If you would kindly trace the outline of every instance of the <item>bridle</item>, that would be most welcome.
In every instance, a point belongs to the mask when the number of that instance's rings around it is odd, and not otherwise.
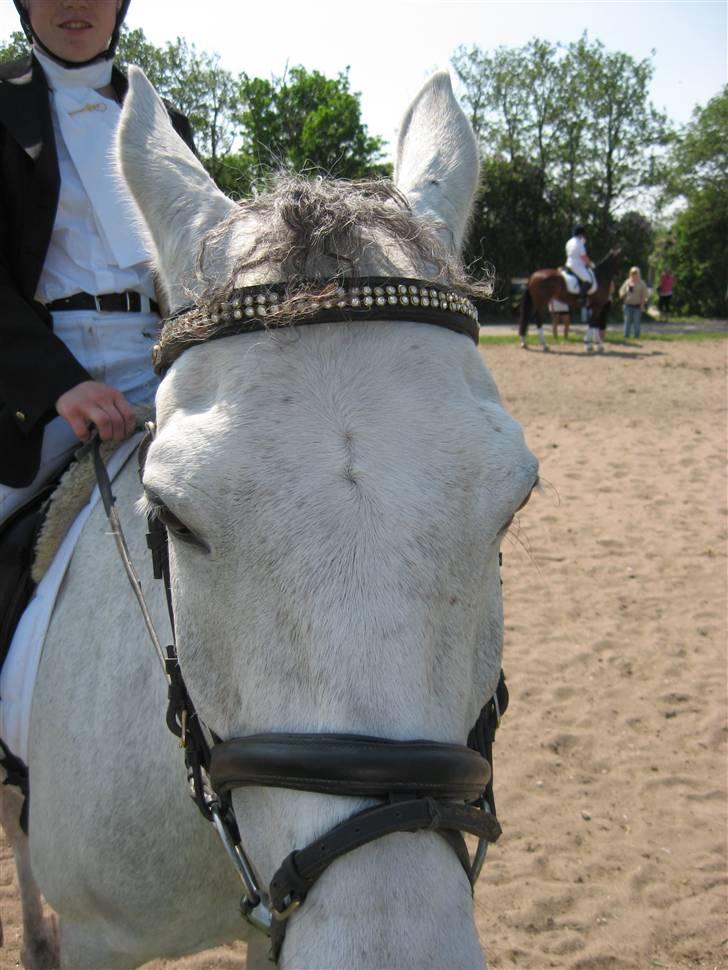
[[[455,850],[473,889],[484,862],[487,846],[501,835],[492,790],[492,749],[495,733],[509,698],[502,670],[495,694],[483,707],[465,746],[424,740],[402,741],[348,734],[269,733],[222,740],[198,716],[181,673],[174,640],[175,622],[171,591],[167,529],[159,519],[150,515],[147,542],[152,556],[154,576],[164,583],[173,641],[162,651],[116,513],[110,484],[95,437],[92,452],[101,496],[117,546],[168,683],[167,724],[183,749],[191,795],[203,816],[213,824],[244,888],[239,908],[246,920],[272,937],[271,958],[277,962],[289,917],[302,903],[320,875],[338,858],[391,832],[429,830],[437,832]],[[243,847],[232,805],[231,791],[244,786],[276,787],[331,795],[373,798],[378,803],[345,820],[302,849],[293,850],[276,871],[266,891]],[[478,344],[477,310],[466,297],[426,281],[396,278],[367,279],[340,283],[336,299],[294,324],[399,319],[441,326],[470,336]],[[202,337],[180,339],[180,321],[193,310],[187,309],[166,321],[153,357],[156,371],[163,374],[189,346],[239,333],[276,328],[275,313],[284,284],[235,290],[224,303],[207,308],[206,320],[215,326]],[[156,429],[150,422],[139,450],[140,474]],[[471,861],[462,832],[478,836],[478,847]]]

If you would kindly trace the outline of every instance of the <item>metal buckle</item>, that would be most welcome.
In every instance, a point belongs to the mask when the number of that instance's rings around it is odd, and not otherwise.
[[[293,912],[301,906],[301,900],[294,899],[282,910],[278,910],[275,906],[272,910],[272,917],[276,920],[282,922],[288,919]]]

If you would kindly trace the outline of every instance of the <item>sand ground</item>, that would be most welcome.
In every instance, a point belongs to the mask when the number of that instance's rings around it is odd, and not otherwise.
[[[586,355],[577,340],[546,353],[509,346],[483,346],[482,352],[511,411],[523,424],[528,444],[540,458],[544,487],[523,512],[503,547],[507,634],[505,664],[512,700],[496,745],[496,797],[505,835],[491,851],[476,896],[476,916],[492,970],[563,968],[567,970],[728,969],[726,638],[727,634],[726,341],[612,344],[605,355]],[[19,907],[9,851],[0,844],[0,910],[6,932],[0,970],[19,966]],[[245,948],[239,945],[147,967],[183,970],[242,967]]]

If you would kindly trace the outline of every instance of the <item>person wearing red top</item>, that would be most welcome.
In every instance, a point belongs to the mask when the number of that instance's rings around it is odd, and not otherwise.
[[[661,320],[667,319],[669,315],[673,289],[673,277],[670,269],[665,269],[661,275],[658,287],[658,309]]]

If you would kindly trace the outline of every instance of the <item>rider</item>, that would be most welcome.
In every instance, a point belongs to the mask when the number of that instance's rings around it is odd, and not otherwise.
[[[151,400],[156,385],[149,357],[159,318],[148,245],[128,213],[129,193],[118,186],[109,156],[128,82],[112,61],[130,0],[13,0],[33,50],[29,56],[0,66],[0,456],[0,524],[57,475],[94,424],[102,440],[119,440],[129,435],[134,426],[133,403]],[[187,118],[167,105],[171,121],[180,136],[194,149]]]
[[[587,253],[585,228],[582,224],[576,224],[571,237],[566,244],[566,268],[578,278],[582,299],[582,317],[588,302],[588,293],[594,282],[594,278],[591,270],[593,264]]]

